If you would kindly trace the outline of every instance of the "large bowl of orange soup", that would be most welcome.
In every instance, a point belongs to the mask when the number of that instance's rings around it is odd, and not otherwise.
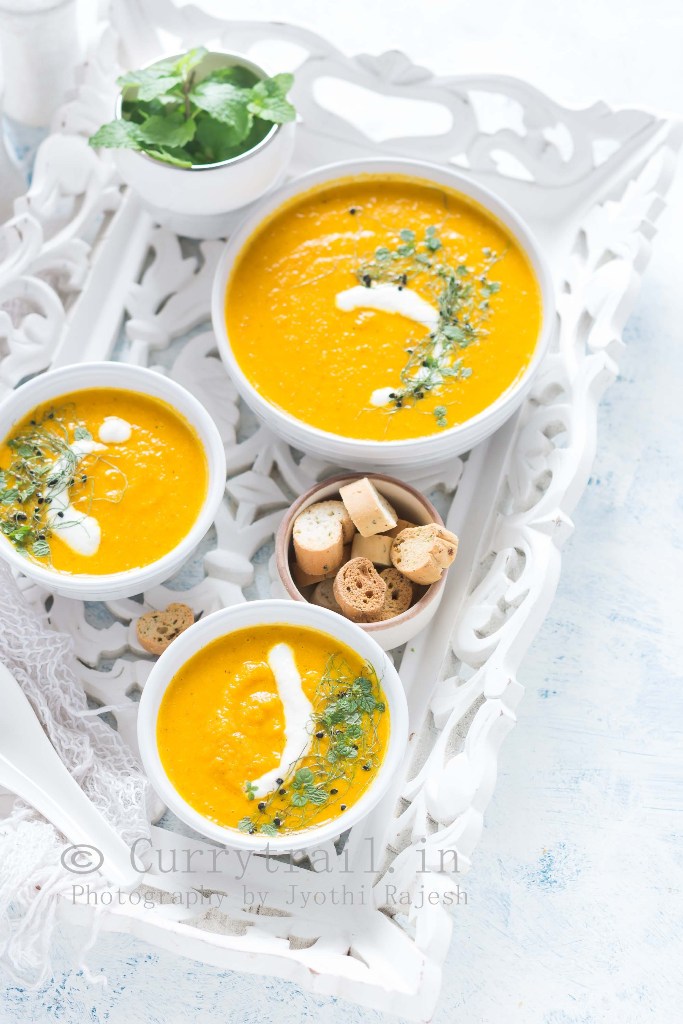
[[[371,811],[387,793],[405,758],[409,722],[405,695],[395,667],[376,642],[354,624],[323,608],[277,600],[249,602],[218,611],[195,623],[172,643],[153,668],[143,690],[138,717],[139,746],[146,773],[160,797],[182,821],[209,838],[233,847],[281,852],[309,847],[335,839]]]
[[[132,596],[171,577],[189,557],[211,525],[224,493],[226,470],[224,448],[216,425],[201,404],[186,389],[159,373],[139,367],[113,362],[76,365],[39,375],[16,390],[0,404],[0,558],[55,593],[84,600],[101,600]]]
[[[523,400],[549,342],[553,319],[553,292],[545,260],[528,228],[502,200],[452,170],[420,162],[379,159],[332,164],[305,175],[270,196],[228,241],[215,277],[211,314],[221,356],[241,395],[263,421],[294,446],[348,466],[371,469],[422,466],[465,451],[497,429]]]

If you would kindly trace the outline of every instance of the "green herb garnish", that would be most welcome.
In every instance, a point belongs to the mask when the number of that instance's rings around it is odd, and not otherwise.
[[[143,152],[158,160],[183,168],[228,160],[257,146],[275,125],[294,120],[297,112],[286,97],[294,82],[292,74],[281,74],[262,80],[245,66],[221,67],[202,75],[200,66],[208,51],[198,47],[177,59],[162,61],[146,69],[128,72],[117,80],[123,91],[122,117],[101,127],[89,138],[90,145],[97,148],[127,148]]]
[[[332,655],[329,660],[317,689],[310,726],[311,741],[303,753],[290,767],[287,775],[273,792],[258,801],[258,813],[241,819],[237,827],[244,832],[274,836],[283,831],[289,832],[303,830],[325,805],[345,807],[344,799],[359,771],[370,772],[379,766],[380,743],[377,728],[380,717],[386,711],[374,667],[365,664],[362,674],[355,675],[341,655]],[[253,800],[255,790],[252,782],[247,782],[244,789],[248,799]]]
[[[438,324],[425,338],[417,340],[409,338],[406,350],[408,358],[400,374],[401,385],[389,395],[391,413],[413,406],[431,393],[440,394],[450,380],[467,380],[473,371],[463,364],[461,352],[487,334],[485,323],[490,313],[490,298],[500,291],[500,282],[490,280],[489,276],[492,266],[504,257],[487,248],[482,249],[482,257],[476,269],[463,260],[452,266],[439,258],[443,246],[435,226],[428,226],[420,240],[412,229],[404,228],[399,231],[397,243],[393,249],[386,245],[377,246],[372,257],[363,261],[356,271],[357,280],[368,289],[379,283],[390,283],[400,288],[409,286],[418,276],[431,292],[438,310]],[[440,404],[432,412],[440,429],[448,426],[447,408]]]
[[[0,530],[22,554],[41,560],[50,559],[50,538],[61,529],[74,524],[65,515],[63,510],[73,500],[86,497],[88,501],[84,514],[88,514],[95,499],[93,478],[79,463],[85,458],[102,459],[99,454],[83,456],[77,446],[77,442],[93,440],[90,431],[82,425],[75,426],[72,441],[65,423],[66,413],[74,410],[50,408],[5,443],[12,454],[12,463],[0,472]],[[120,500],[127,486],[125,475],[113,464],[105,460],[111,469],[119,473],[122,481],[120,493],[110,491],[100,500],[116,502]],[[57,500],[66,493],[70,502]]]

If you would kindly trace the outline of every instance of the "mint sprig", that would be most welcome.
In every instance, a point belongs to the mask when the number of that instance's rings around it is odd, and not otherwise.
[[[129,71],[117,80],[124,92],[121,117],[100,127],[88,140],[94,148],[126,148],[143,152],[156,159],[178,167],[210,164],[230,159],[257,146],[271,130],[273,125],[295,120],[296,111],[286,97],[293,84],[293,76],[285,73],[263,80],[244,66],[220,67],[202,76],[200,65],[208,53],[204,48],[196,48],[175,59],[165,60],[145,69]]]

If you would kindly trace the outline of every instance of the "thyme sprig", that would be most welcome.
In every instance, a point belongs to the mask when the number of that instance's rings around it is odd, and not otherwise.
[[[400,374],[400,386],[388,395],[392,413],[413,406],[430,393],[439,393],[449,381],[469,379],[473,371],[464,364],[460,352],[487,335],[485,324],[490,315],[490,299],[500,291],[501,283],[490,279],[491,268],[506,254],[499,254],[489,248],[482,248],[482,258],[476,268],[463,259],[453,267],[441,258],[443,245],[435,226],[428,226],[420,240],[412,229],[404,228],[399,232],[397,245],[393,249],[384,244],[377,247],[372,258],[364,259],[356,271],[357,281],[369,288],[381,283],[389,283],[403,289],[420,276],[434,297],[438,312],[437,324],[427,337],[419,340],[409,339],[406,351],[408,358]],[[441,405],[433,410],[438,427],[448,427],[447,408]]]
[[[379,766],[381,744],[377,728],[381,716],[386,710],[379,683],[373,666],[367,662],[358,676],[353,672],[341,654],[334,654],[329,659],[317,689],[309,729],[310,739],[302,753],[290,767],[285,778],[277,780],[277,788],[258,802],[256,814],[244,817],[237,823],[240,830],[251,834],[258,833],[271,837],[284,830],[290,832],[303,830],[325,805],[339,804],[340,811],[346,810],[344,799],[359,771],[372,772]],[[254,784],[248,780],[245,784],[245,794],[250,801],[256,799]]]
[[[51,517],[50,512],[53,501],[66,490],[72,495],[89,497],[88,512],[94,500],[94,479],[79,464],[84,457],[72,448],[73,442],[92,440],[90,432],[82,425],[75,426],[72,443],[64,420],[71,406],[58,409],[51,407],[6,442],[14,458],[8,468],[0,470],[0,530],[20,552],[41,560],[49,559],[51,554],[50,539],[56,532],[72,524],[61,511]],[[121,474],[123,478],[121,495],[127,486],[125,475]],[[104,500],[121,500],[119,495]],[[118,468],[109,462],[112,469]]]

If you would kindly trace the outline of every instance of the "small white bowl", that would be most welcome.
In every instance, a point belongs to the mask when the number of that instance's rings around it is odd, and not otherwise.
[[[112,150],[114,162],[123,180],[136,191],[155,219],[177,233],[191,238],[214,238],[224,236],[235,222],[231,212],[259,199],[283,180],[290,162],[294,143],[295,122],[274,125],[264,139],[252,149],[236,157],[219,163],[180,168],[160,161],[141,152],[125,149]],[[198,73],[208,72],[217,67],[238,66],[247,68],[262,79],[267,77],[266,72],[246,58],[233,54],[210,52],[198,66]],[[116,116],[120,118],[122,94],[118,95]]]
[[[334,839],[368,814],[383,796],[404,759],[408,733],[408,714],[404,689],[394,666],[375,641],[354,624],[330,611],[311,605],[281,600],[265,600],[244,603],[220,610],[198,621],[175,639],[155,664],[144,686],[138,713],[138,741],[144,769],[159,797],[178,818],[204,836],[230,847],[275,853],[310,848]],[[309,828],[304,832],[268,838],[258,834],[251,835],[216,823],[203,816],[181,797],[167,776],[159,754],[156,735],[158,713],[162,699],[171,680],[190,658],[209,643],[234,631],[252,626],[276,623],[299,626],[320,630],[349,647],[374,667],[385,694],[390,714],[390,730],[386,755],[374,779],[358,801],[334,821]]]
[[[306,508],[314,503],[339,497],[339,487],[358,479],[358,474],[348,474],[330,478],[314,486],[295,501],[286,512],[275,537],[275,555],[276,567],[284,590],[293,601],[308,602],[297,586],[291,574],[290,563],[293,553],[292,536],[295,518]],[[439,581],[423,589],[424,593],[409,609],[387,621],[357,624],[360,629],[372,636],[386,652],[409,641],[431,621],[442,599],[447,569]],[[421,525],[434,522],[444,526],[442,518],[431,502],[412,486],[398,479],[380,474],[373,474],[368,477],[379,491],[392,505],[401,519]]]
[[[6,537],[0,535],[0,556],[14,568],[54,593],[79,600],[108,600],[136,595],[172,576],[192,553],[212,524],[224,494],[226,475],[225,451],[216,425],[202,405],[184,388],[158,372],[124,363],[104,362],[73,365],[41,374],[21,386],[0,403],[0,441],[4,441],[22,419],[34,408],[71,392],[93,388],[113,388],[135,392],[163,400],[188,421],[198,434],[206,455],[208,470],[207,494],[196,520],[185,538],[163,557],[145,566],[110,574],[69,574],[46,568],[21,555]]]
[[[491,192],[449,168],[420,161],[391,158],[368,158],[326,165],[295,179],[264,200],[230,237],[217,268],[212,292],[212,321],[220,354],[240,395],[266,425],[296,448],[341,466],[371,470],[414,470],[441,463],[468,450],[488,437],[512,415],[528,392],[550,342],[554,321],[554,291],[547,263],[529,228],[509,206]],[[527,256],[538,281],[542,304],[542,322],[533,356],[520,379],[483,411],[462,424],[425,437],[395,441],[360,440],[321,430],[308,424],[276,406],[262,396],[242,370],[232,350],[225,320],[225,299],[229,280],[240,254],[260,225],[285,203],[321,185],[369,174],[378,175],[404,175],[419,181],[452,189],[475,201],[499,220],[513,236]]]

